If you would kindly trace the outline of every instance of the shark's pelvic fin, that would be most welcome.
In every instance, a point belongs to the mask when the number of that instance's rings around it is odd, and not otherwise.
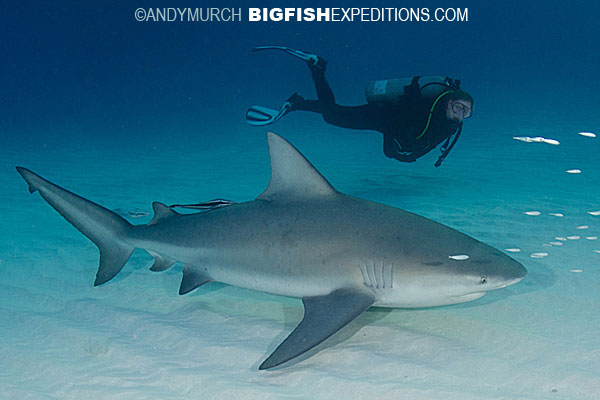
[[[159,254],[152,251],[146,250],[153,256],[154,260],[154,263],[150,269],[151,271],[155,272],[159,272],[164,271],[168,269],[173,265],[177,262],[176,261],[164,257]]]
[[[324,296],[308,297],[303,298],[305,311],[303,320],[295,329],[258,368],[262,370],[275,367],[304,353],[322,342],[347,324],[372,305],[375,301],[373,297],[366,293],[350,289],[341,289]]]
[[[166,205],[162,203],[158,202],[153,202],[152,204],[154,215],[151,221],[147,224],[148,226],[156,224],[159,222],[166,220],[174,216],[180,215],[172,209]]]
[[[294,146],[276,134],[271,132],[267,133],[271,166],[271,176],[269,185],[265,191],[256,198],[263,199],[269,200],[334,196],[339,193],[320,173]]]
[[[186,294],[203,285],[212,281],[212,279],[207,273],[203,272],[197,267],[192,266],[188,265],[183,265],[183,276],[182,281],[180,287],[179,294],[182,295]]]
[[[42,197],[70,223],[92,241],[100,249],[100,263],[94,285],[97,286],[109,281],[124,267],[134,248],[123,243],[122,239],[132,227],[127,221],[111,211],[97,204],[83,198],[50,182],[26,168],[16,167],[19,173],[28,184],[30,193],[38,191]]]

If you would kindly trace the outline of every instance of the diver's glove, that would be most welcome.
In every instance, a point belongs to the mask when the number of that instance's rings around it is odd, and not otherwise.
[[[411,151],[407,151],[403,150],[401,145],[396,138],[384,138],[384,152],[387,157],[392,158],[402,162],[414,162],[417,160],[417,156]]]

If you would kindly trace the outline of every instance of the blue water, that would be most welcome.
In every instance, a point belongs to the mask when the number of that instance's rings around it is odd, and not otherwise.
[[[458,24],[380,23],[144,23],[133,20],[135,8],[165,5],[126,1],[101,4],[23,2],[6,7],[1,32],[0,100],[0,397],[11,398],[304,398],[521,399],[563,398],[594,399],[600,390],[600,363],[597,309],[600,298],[600,220],[589,212],[599,211],[600,139],[580,136],[581,131],[600,133],[600,55],[597,50],[599,4],[585,1],[553,6],[538,1],[483,4],[473,2],[403,3],[405,7],[469,7],[470,22]],[[183,203],[222,197],[238,201],[251,200],[265,188],[269,175],[265,129],[246,125],[243,116],[247,107],[254,104],[276,107],[294,91],[311,98],[315,93],[305,64],[278,52],[251,53],[253,45],[280,44],[316,52],[329,60],[327,75],[340,104],[361,104],[367,80],[420,75],[446,75],[458,78],[475,99],[475,115],[465,123],[463,135],[441,168],[434,168],[437,150],[412,165],[385,159],[379,133],[350,131],[326,125],[317,115],[295,112],[270,128],[295,144],[340,191],[413,211],[460,230],[499,249],[521,249],[510,254],[530,270],[524,282],[464,305],[422,310],[370,310],[337,335],[313,357],[277,372],[258,372],[258,365],[302,318],[302,302],[212,283],[187,296],[177,296],[181,267],[159,274],[148,272],[152,259],[138,251],[117,278],[100,288],[92,287],[98,260],[97,249],[36,195],[31,196],[13,166],[24,165],[63,186],[112,209],[151,211],[150,202]],[[558,139],[560,145],[514,141],[514,135]],[[278,3],[265,0],[254,7],[316,6],[303,1]],[[323,8],[343,5],[339,0],[315,5]],[[247,3],[203,4],[247,8]],[[193,8],[197,5],[178,1],[168,6]],[[148,222],[148,216],[131,219],[136,223]],[[372,6],[357,1],[343,6]]]

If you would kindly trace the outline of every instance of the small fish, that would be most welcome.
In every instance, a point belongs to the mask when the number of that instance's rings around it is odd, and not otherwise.
[[[528,143],[536,142],[537,143],[545,143],[553,145],[559,145],[560,143],[558,140],[545,138],[541,137],[529,137],[525,136],[527,137],[513,137],[513,139]]]
[[[523,213],[530,216],[537,216],[541,215],[541,212],[537,211],[527,211]]]
[[[591,132],[579,132],[578,134],[585,137],[595,138],[597,135],[595,133]]]
[[[537,253],[533,253],[529,256],[532,258],[543,258],[548,256],[548,253],[543,252],[539,252]]]

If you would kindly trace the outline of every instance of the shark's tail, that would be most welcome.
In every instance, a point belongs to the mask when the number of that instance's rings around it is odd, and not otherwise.
[[[17,170],[28,184],[30,193],[39,191],[41,196],[70,223],[91,240],[99,248],[100,256],[100,263],[94,285],[98,286],[109,281],[122,269],[134,250],[134,247],[125,243],[127,233],[133,226],[115,213],[99,205],[66,190],[48,181],[26,168],[16,167]]]

